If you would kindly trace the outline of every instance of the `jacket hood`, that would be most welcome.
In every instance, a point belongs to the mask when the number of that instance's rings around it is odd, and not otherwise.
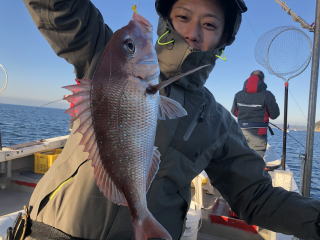
[[[267,86],[264,81],[260,79],[257,75],[251,75],[244,83],[243,90],[247,93],[255,93],[260,92],[267,89]]]
[[[203,87],[210,73],[215,65],[217,50],[204,51],[200,51],[192,49],[178,33],[173,28],[169,21],[160,17],[157,32],[159,37],[155,46],[158,56],[161,73],[161,79],[163,80],[203,65],[209,64],[211,65],[180,79],[180,80],[174,83],[188,90],[196,90]]]

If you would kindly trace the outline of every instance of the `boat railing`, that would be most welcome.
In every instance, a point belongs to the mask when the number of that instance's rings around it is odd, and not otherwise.
[[[0,162],[4,162],[12,160],[26,156],[31,155],[37,152],[42,151],[50,150],[56,148],[60,148],[64,146],[69,135],[64,135],[66,136],[61,136],[52,138],[37,140],[39,141],[34,141],[27,143],[15,145],[8,147],[3,147],[1,151],[0,152]]]
[[[22,144],[19,144],[6,147],[2,147],[2,150],[0,150],[0,165],[1,163],[6,165],[6,177],[10,178],[12,175],[12,160],[25,157],[33,154],[37,152],[48,151],[53,149],[60,148],[64,147],[64,146],[69,135],[64,135],[66,136],[62,136],[34,141]]]

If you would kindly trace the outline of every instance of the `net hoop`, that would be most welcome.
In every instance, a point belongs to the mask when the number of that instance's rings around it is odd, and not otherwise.
[[[301,30],[293,26],[282,26],[273,29],[267,32],[260,37],[257,42],[255,49],[255,53],[256,61],[261,65],[267,69],[269,73],[278,77],[284,80],[284,81],[288,81],[302,73],[308,66],[311,60],[312,50],[312,42],[309,36]],[[308,52],[304,54],[303,58],[299,58],[301,60],[294,69],[289,71],[282,72],[275,70],[276,66],[270,62],[273,56],[272,55],[271,50],[274,45],[276,46],[275,41],[279,39],[279,36],[289,32],[290,30],[290,34],[296,34],[293,36],[298,36],[299,40],[303,41],[302,47],[306,47]],[[298,39],[297,37],[294,39]],[[282,44],[283,46],[283,40]],[[296,44],[298,43],[294,42]]]

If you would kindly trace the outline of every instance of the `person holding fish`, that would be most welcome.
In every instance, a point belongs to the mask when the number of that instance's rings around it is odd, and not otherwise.
[[[74,65],[78,84],[65,86],[73,93],[65,98],[74,105],[67,111],[72,117],[73,129],[61,155],[39,182],[31,197],[28,209],[26,239],[146,239],[179,239],[183,233],[185,220],[191,198],[190,185],[193,178],[205,169],[213,184],[227,201],[240,218],[251,224],[303,238],[320,239],[319,219],[320,201],[303,197],[293,192],[288,192],[281,188],[273,188],[268,174],[264,171],[265,163],[257,153],[249,148],[239,126],[228,111],[215,101],[214,97],[204,86],[219,54],[234,41],[241,22],[241,16],[247,9],[243,0],[156,0],[155,5],[160,17],[158,28],[159,39],[153,49],[151,26],[147,20],[135,13],[129,24],[114,33],[104,22],[100,13],[89,0],[23,0],[37,26],[58,55]],[[294,211],[296,217],[287,218]]]
[[[264,80],[264,73],[260,70],[256,70],[251,73],[249,77],[244,83],[243,89],[235,94],[233,104],[230,112],[238,119],[238,123],[245,137],[250,148],[254,149],[263,158],[267,147],[267,133],[268,127],[273,136],[272,130],[269,126],[269,118],[276,119],[280,114],[279,107],[274,96],[271,91],[267,90],[267,86]]]

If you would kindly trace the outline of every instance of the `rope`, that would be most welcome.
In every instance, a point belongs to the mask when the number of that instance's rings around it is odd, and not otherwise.
[[[301,27],[306,29],[310,31],[310,32],[314,32],[315,30],[315,26],[307,23],[299,16],[286,5],[286,3],[280,0],[275,0],[282,8],[285,12],[291,16],[294,21],[300,23]]]

